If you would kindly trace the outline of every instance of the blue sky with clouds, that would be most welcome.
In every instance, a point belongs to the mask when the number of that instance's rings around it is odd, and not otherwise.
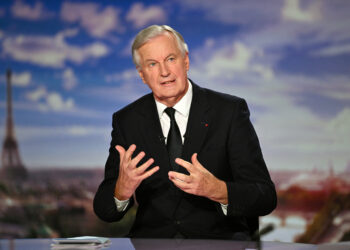
[[[271,170],[284,169],[326,169],[333,164],[336,171],[343,171],[350,163],[350,27],[350,2],[345,0],[283,0],[263,1],[227,0],[213,1],[209,0],[131,1],[107,1],[1,1],[0,7],[0,140],[3,141],[5,130],[6,89],[5,70],[10,67],[13,71],[13,95],[16,132],[23,161],[28,168],[41,167],[88,167],[103,166],[107,156],[110,139],[112,113],[149,91],[138,77],[130,56],[130,46],[133,38],[139,30],[151,24],[168,24],[182,33],[189,47],[191,64],[188,76],[199,85],[245,98],[251,110],[251,117],[259,136],[266,162]]]

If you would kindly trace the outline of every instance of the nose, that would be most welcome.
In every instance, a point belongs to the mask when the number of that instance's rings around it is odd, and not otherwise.
[[[169,76],[170,72],[167,65],[164,63],[160,63],[160,73],[162,77],[166,77]]]

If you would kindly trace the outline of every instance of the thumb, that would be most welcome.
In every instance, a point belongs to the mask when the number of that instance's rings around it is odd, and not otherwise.
[[[197,158],[197,153],[194,153],[191,158],[191,160],[192,164],[198,166],[198,164],[200,164]]]

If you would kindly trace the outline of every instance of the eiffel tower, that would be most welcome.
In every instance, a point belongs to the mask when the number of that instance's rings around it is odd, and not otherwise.
[[[14,180],[22,180],[26,179],[27,175],[27,171],[22,162],[20,156],[17,141],[15,137],[14,126],[12,111],[12,102],[11,81],[12,73],[9,68],[6,73],[7,83],[7,109],[6,132],[5,139],[4,139],[2,152],[1,159],[2,166],[0,170],[0,174],[1,180],[9,181]]]

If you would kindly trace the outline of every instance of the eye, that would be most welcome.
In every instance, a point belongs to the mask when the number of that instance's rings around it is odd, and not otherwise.
[[[174,57],[170,57],[169,56],[168,61],[170,61],[170,62],[175,60],[175,58]]]
[[[153,67],[157,64],[155,62],[151,62],[150,64],[149,62],[149,67]]]

